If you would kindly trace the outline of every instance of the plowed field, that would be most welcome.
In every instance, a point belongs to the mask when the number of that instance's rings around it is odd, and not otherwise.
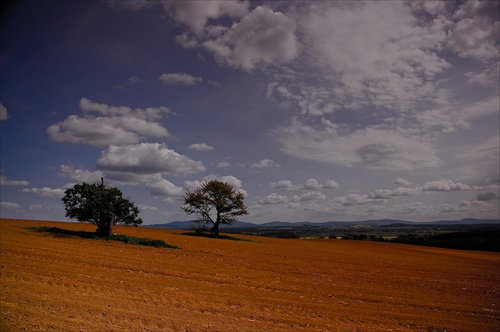
[[[261,237],[239,236],[254,241],[248,242],[203,238],[180,235],[178,231],[141,228],[116,227],[117,233],[163,240],[181,248],[175,250],[137,246],[129,244],[53,235],[26,230],[30,226],[53,226],[70,230],[94,231],[93,225],[39,221],[25,221],[0,219],[0,331],[7,331],[233,331],[500,331],[500,253],[451,250],[385,243],[339,240],[270,239]]]

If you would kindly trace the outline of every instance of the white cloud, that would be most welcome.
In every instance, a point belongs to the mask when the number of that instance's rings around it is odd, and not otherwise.
[[[155,196],[160,196],[164,195],[173,196],[181,196],[184,194],[184,190],[182,187],[178,187],[169,181],[164,179],[161,179],[161,181],[154,183],[150,183],[146,184],[146,187],[151,194]]]
[[[333,180],[327,180],[323,186],[324,189],[337,189],[341,186],[338,183]]]
[[[234,17],[241,17],[247,14],[248,10],[249,2],[245,1],[234,1],[212,0],[210,1],[163,1],[162,4],[167,11],[174,20],[189,27],[194,32],[198,34],[202,33],[209,19],[218,19],[225,16]]]
[[[500,149],[500,136],[497,134],[483,140],[469,144],[465,144],[456,157],[457,166],[449,171],[454,174],[459,178],[471,181],[481,182],[488,178],[493,179],[493,181],[500,179],[499,169],[498,165],[500,164],[500,155],[498,152]]]
[[[78,183],[84,182],[89,183],[100,183],[102,177],[104,177],[104,173],[100,171],[94,171],[92,172],[88,170],[84,169],[76,168],[71,165],[61,164],[59,171],[59,175],[63,177],[68,178]]]
[[[186,188],[191,191],[192,191],[198,188],[202,183],[213,180],[217,180],[228,183],[230,185],[236,190],[240,192],[246,196],[247,195],[246,191],[242,189],[242,181],[236,177],[231,175],[222,176],[218,176],[213,174],[212,174],[205,176],[202,180],[186,181],[185,180]]]
[[[388,108],[399,112],[407,110],[423,100],[434,102],[441,89],[432,80],[450,65],[435,51],[447,36],[445,30],[440,31],[434,25],[424,26],[419,25],[408,5],[403,2],[391,3],[367,1],[346,3],[328,2],[309,5],[308,11],[299,16],[299,30],[304,46],[304,54],[291,73],[281,73],[281,78],[276,76],[282,88],[276,96],[286,99],[305,113],[316,115],[331,113],[337,107],[358,108],[363,105]]]
[[[326,196],[320,192],[314,191],[309,191],[311,192],[307,192],[301,196],[295,195],[289,200],[292,202],[302,202],[316,200],[322,200],[326,199]]]
[[[110,183],[114,185],[137,185],[139,184],[154,183],[162,180],[162,173],[137,173],[129,171],[124,171],[108,170],[103,172],[104,178],[106,183]]]
[[[28,186],[29,184],[29,182],[25,180],[11,180],[6,177],[7,176],[0,175],[0,186]]]
[[[217,166],[217,168],[225,168],[230,166],[230,164],[228,162],[224,161],[222,162],[220,162]]]
[[[63,197],[64,195],[64,191],[66,190],[59,188],[51,188],[47,187],[39,188],[32,187],[34,188],[26,188],[21,190],[22,192],[33,193],[39,196],[44,197]]]
[[[320,131],[295,119],[288,128],[280,128],[274,133],[282,144],[285,152],[296,157],[351,167],[355,165],[361,165],[368,168],[394,170],[410,170],[422,168],[439,166],[443,163],[437,156],[432,145],[417,137],[396,131],[383,130],[372,127],[353,131],[346,134],[337,131],[333,128],[327,128]]]
[[[475,118],[482,116],[494,115],[498,118],[498,111],[500,108],[500,101],[497,95],[492,97],[483,99],[477,102],[472,103],[468,103],[454,111],[457,112],[459,117],[469,121]]]
[[[299,45],[295,36],[296,22],[280,12],[274,12],[271,8],[259,6],[246,16],[239,22],[232,25],[230,29],[218,27],[213,27],[209,32],[212,37],[202,43],[205,48],[213,53],[219,61],[223,62],[235,67],[240,67],[248,71],[250,71],[260,64],[271,64],[287,62],[294,59],[298,53]]]
[[[171,175],[180,174],[188,174],[205,171],[205,168],[201,162],[193,160],[174,151],[169,149],[165,144],[151,143],[143,143],[135,145],[121,146],[112,145],[103,151],[98,161],[98,168],[104,171],[121,172],[143,174],[147,174],[162,173]]]
[[[187,85],[189,86],[196,85],[202,82],[202,78],[200,77],[196,77],[189,74],[183,73],[171,73],[167,74],[162,74],[159,78],[162,82],[168,85]]]
[[[336,197],[334,201],[343,205],[344,206],[348,206],[365,204],[373,202],[374,201],[367,196],[369,195],[359,194],[350,194],[346,196]]]
[[[218,179],[229,184],[235,189],[241,189],[242,185],[242,182],[238,178],[231,175],[217,177],[212,175],[208,175],[210,176],[205,177],[205,181],[206,180]]]
[[[464,218],[468,217],[479,218],[486,218],[497,219],[499,214],[499,209],[494,205],[490,203],[483,201],[468,201],[464,200],[457,203],[447,203],[438,205],[434,207],[434,214],[439,216],[439,218]]]
[[[447,42],[448,47],[462,57],[476,59],[485,62],[492,61],[498,61],[498,42],[499,34],[498,3],[493,1],[466,1],[457,10],[451,20],[454,21]]]
[[[1,102],[0,105],[0,121],[3,121],[9,119],[9,116],[6,108]]]
[[[191,145],[190,144],[189,149],[192,150],[202,152],[214,151],[214,147],[206,144],[204,143],[196,143]]]
[[[394,180],[393,183],[398,185],[407,186],[411,185],[411,182],[408,181],[402,178],[398,178]]]
[[[420,192],[420,188],[408,188],[398,187],[400,188],[392,189],[393,190],[388,189],[384,189],[376,190],[368,195],[368,198],[373,199],[389,199],[402,196],[412,196],[417,194]]]
[[[456,183],[451,180],[447,179],[441,179],[443,180],[435,181],[429,181],[425,183],[422,187],[422,191],[450,191],[471,190],[470,186],[458,182]]]
[[[290,191],[291,190],[299,191],[300,190],[315,191],[319,191],[325,189],[329,190],[330,189],[338,189],[339,187],[338,183],[333,180],[327,180],[324,184],[320,184],[316,179],[310,178],[302,185],[295,185],[289,180],[281,180],[277,182],[272,182],[270,186],[276,189],[286,190]]]
[[[158,120],[162,119],[164,115],[169,114],[175,114],[167,107],[162,106],[160,107],[149,107],[144,109],[138,108],[133,109],[129,107],[123,106],[110,106],[106,104],[102,103],[97,103],[90,100],[85,97],[81,99],[79,104],[81,109],[85,112],[94,112],[104,116],[130,116],[134,118],[145,120]]]
[[[288,199],[286,196],[281,195],[274,193],[271,194],[264,198],[259,200],[259,204],[268,205],[274,205],[283,204],[287,203]]]
[[[75,115],[71,115],[65,120],[52,125],[46,131],[52,139],[57,142],[63,142],[85,144],[96,146],[104,146],[112,144],[118,145],[122,145],[138,143],[147,137],[171,137],[168,132],[158,120],[162,118],[165,113],[171,113],[169,109],[165,107],[140,109],[133,110],[127,107],[116,107],[103,104],[95,103],[86,98],[82,98],[80,105],[81,109],[85,112],[94,112],[104,116],[95,116],[87,115],[83,117]]]
[[[1,209],[19,209],[21,206],[17,203],[10,202],[6,201],[1,201],[0,204]]]
[[[276,162],[270,159],[266,159],[262,160],[258,161],[260,162],[252,163],[250,166],[250,168],[260,168],[258,169],[277,167],[281,167]]]
[[[158,208],[153,206],[143,204],[139,204],[138,207],[139,211],[142,213],[154,213],[158,211]]]
[[[469,78],[467,82],[471,84],[477,84],[485,86],[494,86],[498,87],[499,82],[498,77],[500,77],[500,67],[498,62],[492,63],[492,65],[480,70],[467,72],[466,75]]]
[[[316,191],[321,189],[322,188],[316,179],[312,178],[311,178],[307,180],[306,181],[303,187],[304,190],[312,190]]]
[[[197,180],[191,181],[187,180],[186,182],[185,180],[186,187],[189,191],[193,191],[195,190],[201,185],[202,181]]]
[[[276,189],[292,189],[293,187],[292,181],[288,180],[279,180],[281,181],[271,183],[271,186]]]

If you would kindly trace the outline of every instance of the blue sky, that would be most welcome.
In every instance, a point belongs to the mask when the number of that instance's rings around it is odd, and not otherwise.
[[[117,187],[139,207],[145,224],[191,219],[180,210],[183,193],[210,179],[222,179],[243,192],[250,213],[240,220],[260,223],[268,221],[348,221],[389,218],[417,221],[466,218],[499,218],[499,114],[499,4],[495,1],[349,1],[305,2],[297,1],[21,1],[7,8],[1,22],[0,122],[1,218],[66,220],[61,199],[65,189],[81,182],[104,182]]]

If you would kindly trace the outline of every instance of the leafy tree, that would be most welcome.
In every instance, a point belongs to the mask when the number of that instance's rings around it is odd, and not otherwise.
[[[202,223],[212,224],[212,234],[217,237],[219,236],[219,224],[231,224],[235,221],[237,216],[241,215],[248,214],[246,206],[244,204],[244,195],[240,192],[236,190],[228,183],[217,180],[212,180],[204,183],[193,192],[188,190],[184,197],[184,205],[180,208],[188,214],[195,214],[199,216],[197,222]]]
[[[66,217],[87,223],[95,224],[97,227],[96,234],[99,236],[108,236],[112,233],[112,229],[115,224],[136,225],[142,224],[142,219],[138,217],[139,212],[138,208],[130,201],[122,197],[122,193],[118,188],[112,187],[106,187],[101,177],[101,184],[88,184],[84,182],[66,190],[63,199],[66,211]]]

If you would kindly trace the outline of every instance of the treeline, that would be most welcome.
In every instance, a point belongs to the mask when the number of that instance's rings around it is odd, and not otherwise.
[[[434,234],[425,234],[421,235],[413,233],[401,234],[392,239],[385,239],[381,236],[361,234],[356,234],[344,236],[341,239],[364,240],[409,244],[427,246],[455,249],[467,250],[490,251],[500,252],[500,230],[475,230],[471,231],[454,232]]]

